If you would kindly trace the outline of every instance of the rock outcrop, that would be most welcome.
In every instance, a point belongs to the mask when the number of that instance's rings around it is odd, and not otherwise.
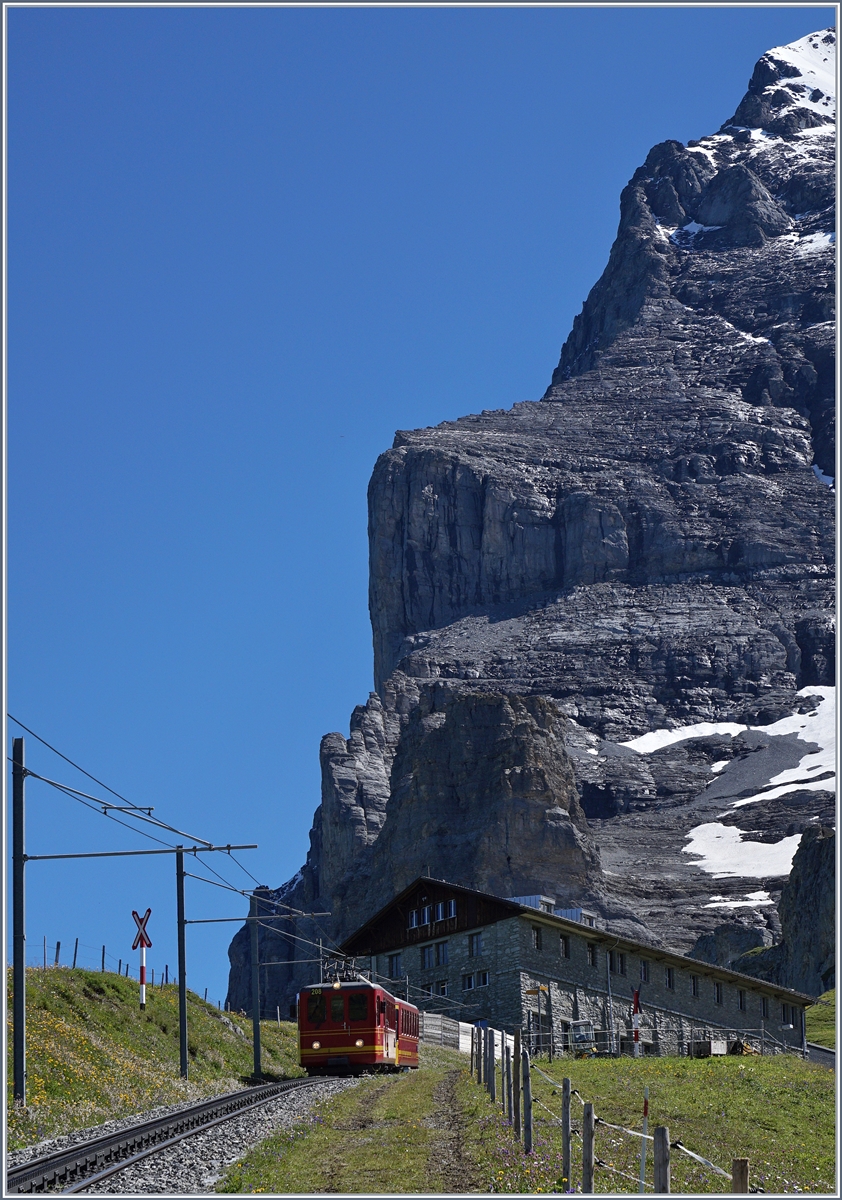
[[[687,951],[706,934],[732,954],[781,936],[776,907],[802,830],[833,820],[833,785],[827,756],[835,665],[833,492],[834,450],[834,34],[822,31],[763,56],[735,115],[716,134],[685,146],[671,140],[654,148],[621,195],[619,230],[607,266],[576,319],[544,398],[398,435],[375,466],[369,490],[370,590],[376,693],[353,714],[350,739],[331,733],[322,744],[323,790],[303,871],[272,895],[278,915],[262,933],[261,959],[277,964],[265,978],[267,1008],[286,1003],[311,974],[314,946],[346,936],[424,870],[503,895],[542,893],[591,906],[605,923],[633,937]],[[232,943],[231,1002],[248,1008],[247,941],[243,932]],[[724,912],[731,912],[732,940],[721,932]]]
[[[830,828],[813,826],[804,833],[793,861],[791,873],[782,890],[779,906],[782,940],[771,947],[754,929],[737,932],[738,927],[732,924],[719,927],[712,935],[703,935],[690,954],[705,961],[729,965],[734,969],[817,997],[835,986],[836,935],[835,930],[836,881],[835,874],[835,831]]]

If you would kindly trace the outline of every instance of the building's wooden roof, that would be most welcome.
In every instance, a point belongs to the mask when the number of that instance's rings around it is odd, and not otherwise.
[[[656,947],[532,908],[517,902],[441,880],[420,876],[343,943],[341,949],[346,954],[359,957],[398,951],[419,943],[442,939],[451,934],[477,928],[518,916],[582,937],[607,949],[615,949],[740,986],[744,985],[790,1003],[813,1004],[814,997],[727,968]],[[466,903],[457,906],[457,916],[435,923],[435,934],[430,926],[408,929],[408,915],[410,910],[461,896]]]

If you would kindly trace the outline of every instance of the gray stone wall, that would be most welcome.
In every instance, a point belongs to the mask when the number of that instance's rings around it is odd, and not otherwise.
[[[416,990],[447,983],[448,995],[430,1002],[430,1007],[466,1021],[487,1020],[497,1028],[538,1027],[549,1016],[555,1046],[563,1046],[568,1025],[575,1020],[590,1020],[608,1046],[612,1029],[616,1050],[630,1049],[632,1041],[632,989],[641,988],[640,1040],[647,1054],[685,1054],[688,1041],[706,1031],[746,1032],[758,1037],[763,1026],[767,1036],[792,1047],[801,1047],[801,1009],[784,1021],[780,1001],[761,984],[711,975],[705,964],[683,966],[652,951],[622,952],[625,960],[615,959],[615,971],[608,971],[609,944],[588,929],[564,931],[570,956],[562,956],[560,927],[542,921],[536,911],[535,918],[521,916],[401,950],[401,979],[394,981],[396,990],[402,993],[401,981],[409,974],[412,1000],[423,1008],[425,1003]],[[423,967],[423,948],[447,940],[447,964]],[[463,978],[488,971],[488,985],[463,989]],[[388,976],[388,954],[376,957],[374,967],[381,977]],[[471,931],[482,935],[482,954],[470,954]],[[647,963],[649,980],[641,980],[641,963]],[[588,944],[595,946],[595,964],[589,961]],[[667,984],[667,967],[672,971],[672,988]],[[763,997],[768,1003],[768,1016],[763,1016]],[[721,1002],[717,999],[716,982],[721,987]],[[535,931],[540,931],[540,949],[536,944]],[[693,994],[693,977],[697,978],[697,995]],[[781,1029],[792,1020],[793,1030]]]

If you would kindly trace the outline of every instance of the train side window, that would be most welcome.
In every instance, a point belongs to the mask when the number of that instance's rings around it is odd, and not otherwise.
[[[344,1019],[344,998],[342,994],[335,994],[331,996],[330,1013],[330,1018],[332,1022],[341,1023]]]
[[[326,1007],[324,994],[312,994],[308,995],[307,1014],[308,1024],[320,1025],[326,1018]]]
[[[366,993],[362,992],[358,993],[350,993],[348,1000],[348,1015],[350,1021],[361,1021],[366,1020],[368,1013],[368,997]]]

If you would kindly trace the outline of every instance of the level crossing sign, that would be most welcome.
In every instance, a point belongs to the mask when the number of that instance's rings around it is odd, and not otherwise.
[[[145,948],[151,948],[152,943],[146,928],[148,920],[151,914],[151,908],[147,908],[145,915],[141,917],[136,911],[132,910],[132,915],[138,930],[131,949]]]

